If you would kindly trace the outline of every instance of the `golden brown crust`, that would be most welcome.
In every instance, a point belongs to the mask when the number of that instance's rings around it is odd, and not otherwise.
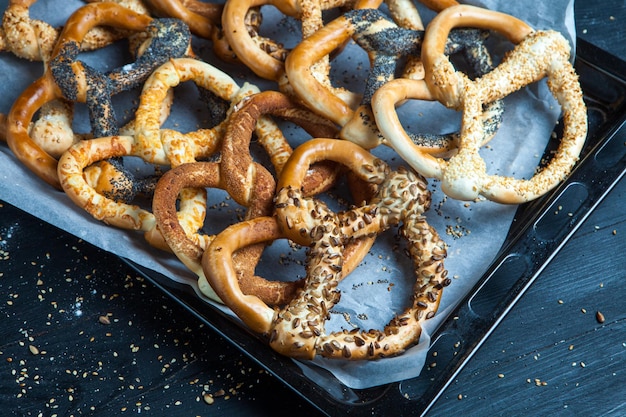
[[[151,7],[155,9],[157,13],[163,16],[178,18],[187,24],[192,32],[197,35],[204,38],[209,39],[213,37],[216,27],[219,23],[223,7],[219,4],[215,3],[207,3],[191,0],[149,0]]]

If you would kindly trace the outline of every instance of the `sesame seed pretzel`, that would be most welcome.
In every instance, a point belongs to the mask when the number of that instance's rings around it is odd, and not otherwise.
[[[84,6],[74,12],[67,22],[52,53],[48,67],[42,76],[31,84],[15,101],[7,117],[7,143],[17,158],[42,179],[54,187],[60,188],[57,172],[57,159],[49,154],[30,136],[29,127],[37,111],[53,100],[62,99],[78,102],[88,102],[92,132],[95,137],[117,134],[117,124],[111,102],[111,96],[121,91],[141,84],[158,64],[174,56],[183,56],[189,49],[190,35],[182,23],[167,22],[134,12],[114,3],[92,3]],[[137,31],[148,31],[151,36],[147,42],[147,48],[140,53],[135,64],[113,70],[106,74],[96,71],[74,59],[79,52],[80,41],[91,28],[103,25]],[[69,143],[74,140],[67,133]],[[67,126],[71,123],[63,121],[62,125]]]
[[[64,191],[78,206],[83,208],[95,218],[120,228],[144,231],[149,242],[155,246],[169,249],[156,227],[154,216],[151,212],[138,206],[115,201],[100,194],[84,179],[83,169],[99,161],[122,156],[137,157],[151,164],[174,167],[208,157],[218,151],[225,127],[226,119],[214,127],[186,133],[160,127],[159,110],[170,89],[185,81],[193,81],[196,85],[213,93],[234,105],[247,95],[258,92],[257,88],[247,83],[240,87],[231,77],[205,62],[190,58],[176,58],[167,62],[155,70],[144,85],[133,125],[133,135],[103,137],[82,141],[72,146],[61,158],[58,165],[58,176]],[[179,219],[186,233],[194,238],[196,244],[204,247],[207,239],[197,231],[203,226],[206,203],[206,193],[202,190],[190,189],[181,191]]]
[[[379,131],[372,113],[371,100],[375,91],[387,82],[394,78],[400,63],[404,62],[405,57],[419,58],[424,32],[400,27],[379,10],[365,9],[348,11],[328,24],[294,48],[286,62],[286,70],[292,87],[297,96],[315,111],[342,126],[340,137],[354,142],[369,150],[385,142],[385,138]],[[352,37],[368,54],[370,61],[370,70],[365,85],[364,94],[357,109],[317,81],[308,69],[311,64],[325,54],[333,50],[346,37]],[[484,45],[485,33],[475,30],[458,30],[451,33],[450,39],[445,43],[445,54],[462,54],[472,67],[473,73],[481,75],[492,69],[490,56]],[[443,135],[425,134],[412,134],[411,139],[420,146],[438,153],[444,153],[453,148],[457,133]],[[503,107],[501,101],[496,101],[485,108],[485,122],[493,135],[500,124]]]
[[[0,50],[7,50],[22,58],[34,61],[47,61],[59,36],[60,31],[42,20],[30,18],[29,9],[37,0],[9,0],[7,7],[3,15],[2,26],[0,30]],[[83,38],[81,44],[81,50],[86,51],[98,49],[127,36],[123,31],[102,27],[94,27]],[[135,0],[110,0],[128,8],[137,9]],[[147,9],[142,11],[147,15]]]
[[[373,101],[374,113],[380,129],[392,146],[411,166],[423,175],[440,179],[442,190],[451,197],[462,200],[473,200],[481,196],[500,203],[517,204],[536,199],[554,187],[567,176],[578,158],[587,134],[587,115],[578,78],[569,60],[570,43],[560,34],[553,31],[535,31],[523,22],[508,15],[471,6],[456,6],[440,12],[427,29],[422,51],[426,74],[425,82],[413,81],[388,83],[376,93]],[[528,180],[487,174],[485,162],[478,153],[487,133],[478,118],[484,104],[500,99],[513,92],[546,77],[547,85],[561,106],[564,129],[558,148],[550,161]],[[448,159],[439,158],[422,151],[409,140],[394,114],[389,111],[396,99],[433,97],[448,107],[462,111],[462,129],[458,144],[458,152]],[[457,26],[474,27],[496,30],[508,38],[516,46],[494,70],[473,81],[463,74],[454,70],[449,60],[442,52],[447,35],[452,28]]]
[[[308,247],[306,285],[289,304],[280,310],[271,309],[254,297],[243,295],[237,286],[227,260],[233,248],[227,241],[236,241],[242,245],[254,242],[250,229],[254,224],[239,224],[216,238],[203,257],[205,272],[214,289],[232,310],[254,331],[269,335],[270,346],[281,354],[302,359],[311,359],[317,355],[330,358],[357,359],[372,359],[397,354],[418,340],[421,330],[421,322],[434,316],[443,287],[450,283],[442,263],[446,255],[445,245],[432,228],[428,226],[422,214],[429,208],[430,198],[425,181],[414,173],[401,168],[392,172],[385,163],[357,145],[347,141],[327,139],[314,139],[296,148],[279,180],[274,220],[257,220],[257,227],[270,230],[267,235],[285,237]],[[324,333],[324,323],[330,310],[339,300],[340,294],[336,287],[348,270],[344,250],[347,243],[363,237],[371,237],[402,221],[402,232],[409,242],[409,251],[413,258],[416,275],[412,306],[395,318],[382,330]],[[299,185],[309,165],[317,161],[330,159],[346,165],[362,179],[377,186],[377,192],[370,203],[339,213],[332,212],[323,202],[304,197]]]

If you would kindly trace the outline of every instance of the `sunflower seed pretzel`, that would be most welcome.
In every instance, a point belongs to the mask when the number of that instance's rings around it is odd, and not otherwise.
[[[272,220],[258,220],[252,224],[238,224],[214,241],[202,258],[207,277],[218,294],[245,323],[255,331],[269,336],[269,344],[279,353],[301,359],[311,359],[317,355],[347,359],[371,359],[398,354],[418,339],[421,331],[421,322],[433,316],[443,287],[449,284],[443,264],[446,252],[445,245],[425,222],[422,214],[429,208],[430,200],[425,180],[404,168],[391,172],[387,165],[357,145],[347,141],[327,139],[314,139],[296,148],[279,180],[279,189],[276,199],[276,213]],[[416,269],[416,279],[414,305],[380,331],[340,332],[326,335],[323,328],[329,311],[339,300],[338,283],[353,265],[345,263],[344,250],[347,243],[356,239],[371,237],[400,222],[404,223],[403,233],[408,237]],[[254,297],[244,296],[234,281],[227,262],[222,255],[230,255],[234,249],[227,242],[234,237],[228,233],[236,233],[238,242],[248,244],[252,238],[243,238],[256,225],[270,237],[282,236],[308,247],[306,285],[288,305],[279,310],[271,309]],[[346,165],[363,179],[378,186],[378,191],[371,203],[340,213],[334,213],[321,201],[307,198],[302,194],[299,184],[309,165],[317,161],[331,159]]]

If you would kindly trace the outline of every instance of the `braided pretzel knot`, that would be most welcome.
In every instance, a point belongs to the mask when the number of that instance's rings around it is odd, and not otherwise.
[[[417,80],[386,84],[376,93],[373,102],[375,116],[380,129],[393,148],[415,169],[423,175],[440,179],[442,190],[451,197],[463,200],[473,200],[481,196],[497,202],[515,204],[532,200],[546,193],[566,177],[577,160],[587,135],[587,115],[578,78],[569,60],[569,44],[561,34],[553,31],[534,31],[525,23],[507,15],[470,6],[455,6],[438,14],[427,29],[422,52],[426,73],[425,83],[420,86]],[[564,128],[559,147],[549,163],[528,180],[487,174],[486,165],[478,152],[485,139],[485,128],[477,120],[483,105],[503,97],[542,78],[547,78],[547,85],[561,106]],[[411,142],[394,114],[388,111],[398,99],[434,97],[445,105],[463,112],[461,134],[458,144],[458,152],[448,160],[429,155]],[[448,59],[442,53],[443,44],[451,28],[456,26],[491,28],[502,33],[517,45],[494,70],[471,82],[464,74],[455,71]],[[398,93],[399,89],[404,89],[406,94]]]
[[[292,87],[297,96],[313,110],[342,126],[340,137],[358,144],[368,150],[386,142],[375,123],[371,107],[372,96],[380,87],[394,78],[400,64],[404,62],[406,57],[419,58],[424,31],[401,28],[380,11],[372,9],[348,11],[305,40],[296,47],[286,61],[286,70]],[[357,108],[353,110],[353,106],[324,85],[316,80],[309,69],[310,65],[336,47],[338,43],[351,36],[368,54],[370,62],[370,69],[365,85],[363,96]],[[455,30],[445,44],[446,55],[462,54],[470,64],[475,75],[481,75],[492,69],[491,59],[484,44],[485,34],[477,30]],[[411,139],[420,146],[438,153],[444,153],[453,149],[458,133],[441,135],[412,134]],[[501,101],[495,101],[486,107],[483,117],[491,135],[496,132],[500,123],[503,107]]]
[[[270,345],[279,353],[298,358],[310,359],[318,354],[329,358],[368,359],[396,354],[417,340],[421,331],[420,322],[434,315],[442,288],[450,283],[442,263],[446,252],[444,244],[426,223],[422,215],[429,205],[430,201],[425,182],[413,173],[402,169],[392,172],[385,163],[351,142],[328,139],[314,139],[296,148],[279,180],[275,218],[278,228],[273,230],[274,235],[281,235],[308,247],[306,285],[289,304],[280,310],[272,310],[253,297],[241,295],[224,264],[216,254],[224,249],[224,240],[215,240],[203,259],[206,274],[214,288],[239,317],[256,332],[268,334]],[[403,222],[403,234],[407,237],[416,268],[416,282],[413,306],[388,324],[383,331],[359,331],[324,334],[324,323],[330,310],[339,300],[338,283],[347,272],[345,262],[345,245],[355,239],[374,236],[399,222]],[[315,161],[330,159],[346,165],[359,177],[379,187],[372,203],[335,214],[324,203],[303,196],[299,184],[309,165]]]
[[[298,106],[281,93],[269,91],[247,96],[232,112],[227,123],[221,147],[221,161],[217,163],[184,164],[167,172],[158,182],[153,201],[153,211],[158,228],[170,248],[185,265],[199,276],[198,283],[201,291],[211,298],[217,298],[204,276],[200,260],[205,249],[186,234],[179,222],[176,210],[177,196],[184,187],[207,187],[224,189],[239,204],[248,208],[245,219],[271,215],[275,190],[275,181],[267,169],[254,161],[250,152],[250,144],[253,131],[257,131],[260,142],[267,152],[277,172],[281,171],[285,160],[292,152],[292,148],[275,124],[268,119],[268,115],[278,116],[302,126],[313,136],[333,135],[337,132],[333,124]],[[268,304],[283,304],[292,297],[295,290],[301,283],[287,284],[280,282],[269,282],[254,276],[254,269],[265,245],[255,245],[241,250],[236,254],[235,269],[240,277],[240,285],[245,293],[255,294]],[[335,180],[336,169],[323,165],[312,170],[307,177],[307,190],[314,192],[326,188]],[[207,242],[213,241],[214,236],[207,236]]]
[[[144,85],[134,123],[134,136],[111,136],[82,141],[71,147],[59,160],[58,174],[64,191],[78,206],[83,208],[95,218],[117,227],[144,231],[149,242],[156,246],[167,248],[156,228],[154,216],[151,212],[138,206],[115,201],[100,194],[85,180],[83,173],[85,168],[99,161],[115,157],[134,156],[152,164],[174,167],[208,157],[218,150],[225,129],[226,119],[212,128],[185,133],[160,128],[160,104],[168,95],[169,89],[184,81],[192,81],[201,88],[208,90],[234,105],[247,95],[258,92],[257,88],[249,84],[239,87],[233,79],[209,64],[190,58],[180,58],[170,60],[155,70]],[[197,244],[203,246],[206,239],[197,232],[204,222],[206,194],[203,190],[182,190],[179,219],[187,234],[193,236]]]
[[[57,172],[57,160],[30,137],[29,126],[36,112],[45,105],[57,99],[64,99],[81,102],[89,101],[91,126],[95,136],[103,136],[116,133],[117,126],[110,102],[110,96],[144,81],[159,62],[163,62],[173,56],[183,56],[188,50],[190,34],[182,24],[174,25],[135,12],[113,3],[97,3],[87,5],[74,12],[67,21],[51,56],[50,65],[41,77],[30,85],[15,101],[7,117],[7,143],[18,159],[42,179],[51,185],[60,188]],[[147,42],[149,46],[138,59],[138,64],[127,66],[131,71],[125,72],[123,67],[104,74],[83,65],[74,59],[79,50],[80,39],[94,26],[104,25],[142,32],[149,31],[152,36]],[[72,138],[66,142],[74,142]]]

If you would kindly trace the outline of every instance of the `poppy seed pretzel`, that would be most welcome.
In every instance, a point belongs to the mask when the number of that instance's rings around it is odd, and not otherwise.
[[[433,96],[446,106],[462,111],[462,126],[457,152],[447,160],[430,155],[412,144],[401,127],[388,118],[383,120],[394,100],[381,99],[386,92],[384,87],[376,93],[374,101],[380,101],[375,107],[375,115],[380,129],[390,143],[407,163],[423,175],[440,179],[442,191],[454,198],[462,200],[474,200],[481,196],[500,203],[517,204],[538,198],[553,188],[567,176],[577,160],[587,135],[587,114],[578,78],[569,60],[570,45],[560,33],[553,31],[533,31],[528,25],[508,15],[471,6],[455,6],[439,13],[431,22],[427,29],[422,51],[426,74],[424,85],[409,88],[409,81],[401,87],[407,93],[402,97]],[[543,78],[547,79],[548,88],[561,106],[564,130],[559,145],[551,160],[529,179],[523,179],[487,174],[486,165],[478,151],[485,140],[486,132],[479,116],[485,104],[501,99],[515,91]],[[472,82],[464,73],[456,72],[442,51],[449,30],[457,26],[491,28],[502,33],[516,45],[495,69]]]
[[[35,1],[10,1],[4,16],[3,29],[0,33],[0,44],[6,37],[6,47],[18,56],[32,60],[42,60],[46,66],[61,30],[53,28],[43,21],[28,18],[28,7],[32,5]],[[43,105],[38,112],[38,117],[29,128],[29,132],[32,139],[42,150],[56,159],[73,143],[84,138],[85,135],[73,132],[72,123],[74,110],[72,101],[59,98]],[[102,48],[117,40],[127,36],[131,38],[135,37],[147,38],[143,33],[122,31],[109,27],[98,26],[90,29],[85,35],[80,44],[81,51],[89,51]],[[148,10],[144,8],[139,0],[116,0],[118,4],[143,14],[148,14]],[[1,140],[7,140],[4,136]]]
[[[449,284],[443,264],[446,252],[445,245],[425,222],[422,214],[429,208],[430,198],[425,181],[414,173],[401,169],[392,172],[385,163],[351,142],[331,139],[313,139],[295,149],[279,181],[274,222],[278,224],[278,230],[268,219],[263,227],[272,229],[273,236],[282,236],[308,246],[305,286],[287,306],[278,310],[270,309],[254,297],[244,296],[237,287],[226,261],[221,256],[232,253],[233,248],[220,233],[202,258],[206,274],[214,289],[242,320],[255,331],[268,335],[271,347],[281,354],[302,359],[311,359],[317,355],[354,360],[396,355],[418,340],[421,330],[421,322],[433,316],[443,287]],[[345,246],[356,239],[370,238],[400,222],[404,224],[403,232],[409,240],[416,270],[415,300],[412,307],[380,331],[324,334],[324,325],[330,310],[339,300],[340,294],[336,286],[353,265],[346,262]],[[335,214],[323,202],[305,197],[301,192],[299,184],[309,165],[326,158],[345,164],[360,177],[377,185],[377,193],[369,204]],[[247,244],[250,240],[241,241],[247,233],[225,233],[228,239]],[[251,227],[239,224],[235,229]]]
[[[7,143],[18,159],[39,177],[54,187],[61,188],[57,174],[57,159],[46,152],[39,144],[45,144],[40,138],[37,143],[30,135],[29,129],[36,113],[47,104],[57,99],[65,99],[75,102],[85,102],[89,100],[90,120],[94,136],[116,134],[117,125],[110,101],[110,96],[126,88],[130,88],[144,81],[158,62],[163,62],[171,57],[170,51],[179,56],[188,52],[190,34],[183,26],[165,24],[161,21],[132,11],[114,3],[93,3],[76,10],[68,20],[51,55],[49,65],[44,74],[25,89],[15,101],[7,117]],[[80,41],[90,29],[99,25],[106,25],[129,30],[142,31],[149,30],[153,36],[161,36],[160,41],[153,44],[153,37],[147,39],[148,49],[138,58],[139,64],[127,66],[132,71],[112,71],[108,74],[90,70],[74,59],[79,50]],[[67,136],[65,144],[73,143],[74,138]],[[99,98],[105,99],[104,103],[99,102]],[[66,117],[70,117],[71,113],[66,113]]]
[[[100,161],[117,157],[137,157],[151,164],[173,167],[207,157],[218,151],[224,132],[226,119],[212,128],[183,133],[169,129],[161,129],[160,104],[167,99],[170,89],[185,81],[192,81],[201,88],[208,90],[234,105],[247,95],[258,92],[257,88],[247,83],[240,87],[231,77],[205,62],[190,58],[177,58],[166,62],[154,71],[144,85],[132,129],[133,135],[104,137],[81,141],[64,153],[58,163],[58,176],[64,191],[78,206],[86,210],[95,218],[111,225],[126,229],[144,231],[148,241],[156,247],[168,248],[156,226],[154,216],[150,211],[135,205],[115,201],[99,193],[87,182],[83,173],[86,168]],[[197,245],[205,246],[205,237],[198,233],[204,222],[206,195],[205,190],[189,189],[181,191],[179,219],[187,235],[193,236]]]
[[[189,55],[191,34],[184,23],[176,19],[153,19],[148,16],[136,13],[115,4],[103,2],[88,4],[75,11],[67,21],[51,56],[49,66],[51,74],[64,98],[77,102],[85,102],[88,106],[92,131],[95,137],[108,136],[117,133],[118,126],[111,100],[112,96],[143,84],[153,70],[171,58]],[[126,28],[148,33],[150,37],[148,45],[133,63],[103,73],[76,59],[80,51],[80,42],[90,28],[103,25],[120,26]],[[126,19],[122,18],[121,14],[126,14]]]

